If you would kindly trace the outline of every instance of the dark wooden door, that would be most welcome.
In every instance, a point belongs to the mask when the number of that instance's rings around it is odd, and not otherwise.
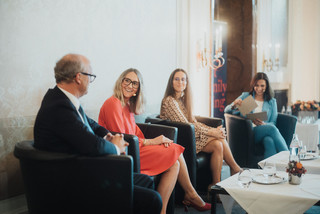
[[[251,79],[256,69],[256,53],[255,49],[256,39],[256,20],[255,16],[256,10],[256,3],[251,0],[215,0],[215,4],[214,19],[218,21],[226,22],[228,25],[227,52],[227,90],[226,101],[228,105],[244,91],[249,91]]]

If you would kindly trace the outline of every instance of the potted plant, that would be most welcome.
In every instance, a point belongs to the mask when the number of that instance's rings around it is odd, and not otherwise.
[[[298,162],[294,160],[291,161],[290,160],[286,169],[286,171],[288,174],[288,179],[290,184],[300,185],[299,184],[301,183],[302,179],[302,174],[305,174],[307,171],[303,166],[301,162]]]
[[[314,123],[318,118],[318,111],[320,111],[320,107],[317,101],[314,100],[310,101],[302,101],[298,100],[291,106],[292,112],[292,114],[298,117],[299,122],[306,123]]]

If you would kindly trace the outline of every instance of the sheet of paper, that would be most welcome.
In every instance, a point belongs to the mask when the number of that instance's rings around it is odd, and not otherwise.
[[[242,101],[241,106],[238,106],[238,108],[242,115],[246,115],[256,108],[258,106],[253,97],[251,95],[249,96]]]
[[[259,119],[262,121],[266,121],[267,119],[267,112],[263,111],[264,112],[250,113],[246,115],[248,119],[252,120]]]

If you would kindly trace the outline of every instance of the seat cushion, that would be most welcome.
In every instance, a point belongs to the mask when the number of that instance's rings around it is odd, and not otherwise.
[[[197,155],[196,164],[197,162],[197,170],[198,170],[202,168],[210,167],[210,160],[211,154],[210,154],[203,152],[199,152]]]

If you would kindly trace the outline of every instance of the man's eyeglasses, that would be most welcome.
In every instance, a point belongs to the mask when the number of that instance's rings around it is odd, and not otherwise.
[[[138,89],[140,84],[140,83],[136,81],[132,81],[132,80],[128,78],[124,78],[122,82],[123,82],[125,86],[129,86],[132,82],[132,86],[134,89]]]
[[[90,82],[91,83],[95,80],[96,76],[96,75],[83,72],[80,72],[81,74],[89,76]]]

